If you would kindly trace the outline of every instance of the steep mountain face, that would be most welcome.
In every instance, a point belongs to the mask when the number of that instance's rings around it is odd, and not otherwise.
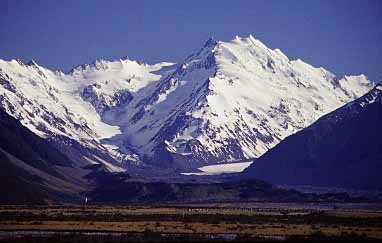
[[[122,129],[123,136],[119,138],[156,162],[177,161],[185,165],[192,165],[214,161],[233,160],[260,156],[287,136],[309,125],[322,115],[352,100],[368,91],[372,86],[365,76],[346,76],[341,79],[322,68],[315,68],[299,60],[291,61],[279,50],[272,50],[251,36],[247,38],[237,38],[229,42],[217,42],[210,39],[200,51],[190,56],[172,73],[165,77],[154,87],[151,95],[133,101],[121,111],[109,113]]]
[[[75,163],[55,148],[46,140],[39,137],[29,130],[21,125],[19,121],[15,119],[0,109],[0,163],[1,167],[0,174],[0,203],[5,204],[10,203],[14,204],[37,203],[42,203],[50,201],[69,201],[78,200],[80,196],[78,193],[85,190],[86,182],[80,178],[84,171],[74,166]]]
[[[339,78],[322,68],[315,68],[299,60],[291,61],[278,49],[272,50],[251,36],[247,38],[237,38],[229,42],[218,42],[211,39],[197,52],[189,56],[181,64],[164,63],[149,65],[125,59],[114,61],[101,60],[89,65],[78,66],[69,73],[53,72],[34,63],[26,64],[16,61],[0,61],[0,105],[9,113],[38,135],[56,141],[57,147],[62,149],[62,144],[75,143],[89,151],[83,157],[81,149],[76,149],[76,157],[81,157],[83,163],[102,163],[107,165],[111,171],[123,171],[124,162],[138,164],[144,162],[175,167],[194,167],[214,162],[229,161],[258,157],[289,135],[309,125],[321,116],[362,95],[371,89],[372,84],[364,75]],[[63,146],[68,150],[72,146]]]
[[[381,139],[382,133],[381,129],[382,119],[382,85],[378,84],[375,88],[360,98],[326,115],[310,126],[299,132],[287,138],[274,148],[269,151],[261,157],[244,172],[245,177],[257,177],[277,184],[300,185],[368,189],[382,189],[382,181],[380,174],[382,167],[382,144]]]
[[[133,93],[151,82],[158,81],[162,75],[150,73],[169,65],[165,63],[152,66],[141,64],[125,59],[112,62],[97,61],[91,65],[85,65],[77,67],[67,74],[58,71],[54,72],[40,66],[33,61],[27,64],[14,60],[8,62],[0,60],[0,105],[8,113],[19,120],[25,126],[36,134],[53,142],[56,147],[70,156],[80,166],[97,163],[103,163],[112,171],[122,171],[125,169],[119,167],[121,161],[129,160],[131,155],[123,155],[113,148],[109,148],[100,142],[106,138],[119,134],[121,130],[116,126],[112,126],[103,122],[101,117],[104,112],[118,105],[126,105],[131,101]]]

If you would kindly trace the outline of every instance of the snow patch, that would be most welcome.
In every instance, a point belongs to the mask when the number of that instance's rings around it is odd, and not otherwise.
[[[253,163],[254,162],[242,162],[240,163],[233,163],[221,164],[205,166],[198,168],[199,171],[202,171],[200,172],[186,172],[180,174],[184,175],[215,175],[227,173],[238,173],[243,171]]]

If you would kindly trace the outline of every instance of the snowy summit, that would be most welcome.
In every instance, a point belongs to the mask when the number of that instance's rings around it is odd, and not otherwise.
[[[277,144],[285,137],[310,125],[320,117],[361,96],[374,86],[364,75],[338,77],[323,68],[316,68],[300,60],[291,60],[278,49],[271,49],[251,35],[246,38],[237,37],[227,42],[208,40],[202,48],[178,64],[167,62],[151,65],[134,61],[127,58],[112,61],[98,60],[92,64],[79,66],[68,73],[52,71],[33,62],[25,64],[17,60],[6,61],[0,60],[0,104],[6,111],[39,136],[63,143],[76,143],[110,157],[83,155],[83,163],[105,163],[111,171],[121,171],[126,164],[151,164],[184,168],[194,168],[218,162],[225,162],[258,157]]]

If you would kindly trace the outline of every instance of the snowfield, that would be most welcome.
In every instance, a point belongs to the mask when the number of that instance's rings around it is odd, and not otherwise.
[[[227,173],[238,173],[243,171],[253,163],[254,162],[241,162],[239,163],[233,163],[221,164],[205,166],[198,168],[199,171],[202,171],[200,172],[186,172],[180,174],[184,175],[215,175]]]

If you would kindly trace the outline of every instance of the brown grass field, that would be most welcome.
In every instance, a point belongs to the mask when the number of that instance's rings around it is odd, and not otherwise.
[[[307,236],[318,233],[327,236],[339,237],[351,234],[373,239],[382,239],[382,211],[351,210],[333,209],[323,210],[301,209],[295,208],[286,210],[280,209],[217,207],[176,206],[156,207],[132,206],[62,206],[38,207],[0,206],[0,231],[43,231],[66,232],[116,232],[149,233],[202,234],[225,234],[267,236]]]

